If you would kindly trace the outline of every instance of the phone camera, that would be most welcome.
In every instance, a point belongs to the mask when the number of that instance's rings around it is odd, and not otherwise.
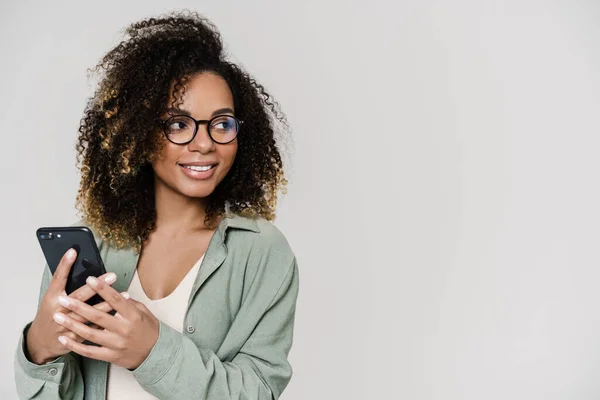
[[[52,233],[42,233],[44,234],[40,234],[40,239],[45,240],[52,240],[54,237]]]

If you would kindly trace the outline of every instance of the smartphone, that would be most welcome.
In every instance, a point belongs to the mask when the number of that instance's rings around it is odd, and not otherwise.
[[[86,283],[86,279],[90,276],[98,277],[106,273],[106,271],[93,235],[90,229],[86,227],[43,227],[38,229],[36,233],[43,253],[52,274],[54,274],[62,257],[70,248],[74,248],[77,253],[77,257],[72,266],[67,282],[65,290],[68,295]],[[97,293],[85,303],[90,305],[94,305],[104,301]]]

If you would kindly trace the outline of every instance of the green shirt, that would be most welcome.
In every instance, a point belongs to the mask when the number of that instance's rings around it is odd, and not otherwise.
[[[296,258],[282,233],[271,223],[262,219],[251,219],[233,215],[222,220],[211,240],[190,294],[182,334],[161,321],[158,340],[147,358],[132,374],[145,390],[160,399],[200,399],[213,400],[236,399],[277,400],[291,379],[292,369],[287,358],[292,344],[295,312],[299,281]],[[108,363],[80,356],[74,353],[66,354],[45,365],[37,365],[30,362],[24,352],[22,335],[15,356],[15,375],[17,390],[21,399],[105,399]],[[112,286],[118,291],[126,291],[135,272],[139,255],[132,249],[116,249],[96,239],[106,270],[117,273],[117,280]],[[41,284],[40,301],[48,286],[52,276],[46,266]]]

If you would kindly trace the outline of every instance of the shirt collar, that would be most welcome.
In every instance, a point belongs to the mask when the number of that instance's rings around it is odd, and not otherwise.
[[[224,233],[231,228],[251,231],[257,233],[261,233],[255,218],[244,217],[233,213],[229,213],[223,218],[218,227],[221,232]]]

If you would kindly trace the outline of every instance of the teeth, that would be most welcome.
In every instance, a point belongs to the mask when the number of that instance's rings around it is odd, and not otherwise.
[[[213,166],[214,165],[204,166],[188,166],[184,165],[184,167],[190,169],[194,171],[206,171],[210,170]]]

